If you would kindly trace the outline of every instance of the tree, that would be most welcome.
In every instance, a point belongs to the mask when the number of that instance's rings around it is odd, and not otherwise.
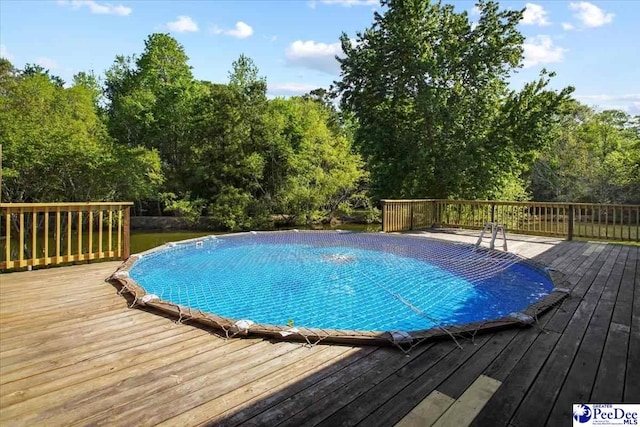
[[[86,72],[82,71],[77,73],[73,76],[73,86],[79,86],[84,88],[89,91],[92,97],[95,108],[102,113],[101,109],[103,102],[102,96],[103,92],[99,77],[95,75],[94,71]]]
[[[588,107],[573,101],[566,104],[557,138],[542,151],[533,166],[531,177],[531,186],[536,200],[566,201],[600,203],[638,203],[640,199],[640,137],[634,129],[633,119],[623,111],[607,110],[598,113]]]
[[[341,40],[345,57],[341,59],[342,79],[335,84],[341,96],[342,109],[353,114],[358,123],[354,142],[361,151],[371,173],[373,196],[378,197],[454,197],[473,198],[500,197],[509,181],[520,187],[518,179],[537,150],[547,142],[559,107],[571,89],[555,92],[547,89],[551,75],[544,72],[538,81],[528,84],[520,91],[508,90],[509,77],[522,61],[522,45],[524,38],[517,29],[523,11],[499,10],[497,2],[481,1],[477,4],[481,16],[474,27],[465,12],[456,13],[453,6],[427,0],[383,0],[382,5],[389,7],[383,16],[375,12],[373,26],[358,34],[355,44],[343,33]]]
[[[54,84],[59,87],[63,87],[65,83],[63,79],[58,76],[52,75],[49,70],[39,65],[27,63],[21,71],[22,76],[28,76],[41,75],[46,76]]]
[[[107,99],[106,116],[110,134],[124,147],[142,147],[158,150],[166,180],[161,192],[154,198],[166,211],[196,219],[206,209],[217,228],[235,230],[271,226],[273,213],[294,214],[290,217],[308,219],[332,211],[351,194],[363,175],[360,158],[351,152],[350,134],[341,126],[341,117],[325,93],[317,93],[318,99],[284,103],[268,101],[266,80],[251,59],[242,54],[232,65],[227,85],[194,80],[182,46],[166,34],[153,34],[147,39],[143,55],[129,57],[119,56],[107,74],[105,95]],[[82,79],[84,86],[90,86],[86,79]]]
[[[271,162],[267,176],[268,185],[276,203],[276,212],[289,214],[292,221],[299,220],[310,222],[326,217],[338,209],[341,203],[349,201],[365,177],[361,157],[352,151],[351,141],[344,135],[334,129],[331,120],[331,111],[318,102],[302,98],[292,98],[287,100],[277,99],[270,102],[270,118],[276,126],[272,140]]]
[[[118,56],[107,74],[105,94],[108,102],[107,112],[109,132],[117,141],[130,147],[140,146],[158,151],[162,160],[163,172],[166,178],[165,190],[178,193],[183,191],[193,147],[196,142],[191,138],[192,126],[191,120],[195,106],[199,87],[193,78],[187,57],[182,46],[168,34],[151,34],[145,42],[145,49],[141,56]]]
[[[3,146],[3,201],[18,202],[83,201],[107,200],[143,197],[153,191],[161,179],[157,154],[144,149],[132,149],[115,146],[97,112],[93,100],[93,93],[81,84],[65,89],[44,72],[16,72],[3,75],[0,85],[0,142]],[[14,67],[3,67],[10,70]]]
[[[270,211],[263,186],[266,147],[265,118],[267,104],[265,79],[258,75],[258,69],[250,58],[242,55],[233,63],[228,85],[207,85],[206,95],[201,98],[194,118],[199,146],[197,153],[198,159],[197,171],[194,175],[199,177],[196,194],[210,201],[209,211],[216,221],[219,227],[230,229],[247,229],[267,222]]]

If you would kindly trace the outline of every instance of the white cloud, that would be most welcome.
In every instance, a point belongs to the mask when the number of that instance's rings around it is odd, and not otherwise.
[[[543,7],[543,6],[531,3],[526,3],[525,9],[521,23],[525,25],[534,25],[545,26],[550,24],[547,15],[547,11]]]
[[[608,95],[603,94],[599,95],[575,95],[576,98],[581,100],[595,102],[614,102],[625,101],[640,102],[640,94],[634,94],[612,95]]]
[[[337,42],[328,44],[326,43],[316,42],[312,40],[308,41],[297,40],[289,45],[286,51],[285,55],[288,65],[304,67],[325,72],[331,74],[339,74],[339,64],[335,57],[342,55],[341,43]]]
[[[526,41],[523,45],[524,53],[524,59],[523,64],[524,68],[527,68],[538,65],[561,62],[563,60],[565,49],[561,47],[554,46],[551,37],[547,35],[538,35]]]
[[[227,35],[241,39],[246,38],[252,35],[254,31],[252,27],[245,23],[239,20],[236,24],[234,29],[226,31]]]
[[[578,2],[571,2],[569,6],[571,10],[575,11],[574,16],[579,20],[587,27],[598,27],[612,22],[614,17],[614,13],[607,13],[602,9],[591,3],[583,1]]]
[[[242,21],[238,21],[233,29],[226,30],[216,27],[213,28],[212,31],[215,34],[223,34],[237,38],[242,39],[250,37],[254,32],[253,28],[249,25]]]
[[[564,22],[562,23],[562,27],[565,31],[569,31],[574,29],[574,25],[570,23],[566,22]]]
[[[192,18],[188,16],[180,15],[182,16],[178,16],[176,21],[168,22],[167,26],[170,31],[179,32],[198,32],[199,28],[196,22],[192,20]]]
[[[622,110],[632,115],[640,114],[640,93],[636,93],[634,94],[608,95],[609,94],[587,95],[575,95],[575,98],[585,103],[597,106],[598,110],[607,109],[613,109]]]
[[[99,3],[93,0],[58,0],[57,3],[64,6],[70,6],[74,9],[85,7],[89,9],[92,14],[109,14],[125,16],[131,14],[132,10],[130,7],[119,5],[115,5],[108,3]]]
[[[304,94],[316,89],[321,86],[306,83],[292,82],[287,83],[273,83],[268,85],[268,89],[270,94],[279,95],[297,95]]]
[[[9,53],[5,45],[1,44],[0,45],[0,57],[3,58],[4,58],[10,61],[13,61],[13,55]]]
[[[34,60],[36,64],[41,66],[46,69],[51,70],[58,68],[58,66],[56,62],[52,59],[45,57],[39,57]]]

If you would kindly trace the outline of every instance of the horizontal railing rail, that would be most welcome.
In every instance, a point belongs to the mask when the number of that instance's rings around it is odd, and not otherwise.
[[[573,203],[490,201],[428,199],[414,199],[412,200],[383,200],[383,231],[388,232],[412,230],[434,226],[458,228],[481,229],[488,222],[497,223],[504,226],[507,231],[525,234],[565,237],[570,240],[575,237],[627,241],[640,241],[640,205]]]
[[[131,202],[89,202],[87,203],[0,203],[0,270],[51,265],[103,259],[128,258],[130,251],[130,210]]]

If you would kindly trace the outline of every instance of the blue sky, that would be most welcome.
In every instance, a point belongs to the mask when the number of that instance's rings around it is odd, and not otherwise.
[[[168,32],[184,45],[196,78],[224,83],[233,62],[242,52],[252,58],[268,81],[270,96],[284,96],[304,93],[314,88],[327,86],[339,76],[339,69],[333,55],[340,53],[338,39],[343,30],[351,37],[371,24],[374,10],[380,10],[377,0],[226,0],[206,1],[55,0],[47,1],[0,0],[0,56],[7,57],[19,68],[27,63],[39,63],[67,81],[77,72],[91,70],[101,75],[118,54],[142,53],[147,35],[156,32]],[[520,27],[526,38],[524,67],[512,78],[514,88],[535,78],[543,67],[558,73],[552,84],[556,89],[570,84],[576,87],[575,96],[582,102],[602,108],[618,108],[640,115],[640,32],[637,28],[637,20],[640,15],[640,1],[534,1],[500,1],[502,8],[527,9]],[[466,10],[474,17],[473,1],[451,1],[459,11]]]

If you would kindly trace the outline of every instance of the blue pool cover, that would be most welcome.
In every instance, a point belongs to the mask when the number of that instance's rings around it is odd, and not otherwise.
[[[374,233],[289,231],[248,233],[219,236],[170,245],[144,254],[129,270],[129,274],[147,293],[156,295],[162,300],[232,319],[247,319],[259,324],[356,331],[414,331],[486,321],[522,311],[551,292],[554,284],[545,269],[512,254],[426,238]]]

